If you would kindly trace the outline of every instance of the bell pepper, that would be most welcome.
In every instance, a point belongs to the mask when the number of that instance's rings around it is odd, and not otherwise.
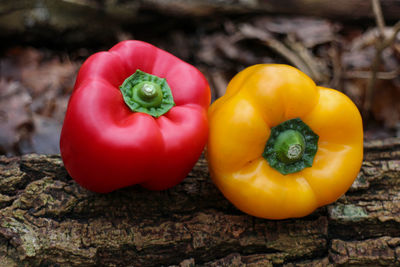
[[[205,77],[194,67],[167,52],[145,42],[129,40],[121,42],[105,52],[99,52],[89,57],[80,68],[68,106],[63,125],[60,142],[61,155],[65,166],[71,177],[84,187],[92,191],[105,193],[124,187],[137,184],[152,190],[163,190],[175,185],[185,178],[202,153],[208,137],[207,109],[210,103],[210,89]]]
[[[317,208],[334,201],[347,191],[355,179],[361,167],[363,156],[363,134],[362,121],[359,111],[351,100],[339,91],[318,86],[305,74],[291,66],[274,64],[261,64],[249,67],[238,74],[231,80],[224,95],[212,104],[209,110],[209,137],[207,152],[211,177],[224,196],[239,209],[253,216],[270,219],[281,219],[306,216]]]

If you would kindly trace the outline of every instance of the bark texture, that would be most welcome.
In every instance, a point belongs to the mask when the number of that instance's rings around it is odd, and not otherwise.
[[[319,209],[306,218],[277,221],[264,220],[243,214],[226,201],[210,180],[205,159],[201,159],[186,179],[173,189],[161,192],[151,192],[136,186],[107,194],[95,194],[82,189],[68,175],[59,156],[39,155],[28,155],[12,158],[0,157],[0,266],[152,266],[156,265],[201,266],[333,266],[341,265],[372,266],[383,265],[400,266],[400,139],[387,139],[365,143],[365,159],[359,176],[349,191],[335,203]]]
[[[251,12],[275,14],[292,14],[310,16],[316,16],[351,20],[363,18],[374,18],[372,10],[371,1],[353,0],[320,1],[316,0],[311,1],[307,0],[205,0],[142,0],[140,6],[155,8],[163,12],[179,14],[188,14],[198,16],[202,16],[225,13],[238,14]],[[387,19],[400,19],[400,0],[381,0],[382,10]]]
[[[373,19],[371,1],[363,0],[312,1],[306,0],[171,0],[147,0],[133,1],[111,0],[14,0],[12,1],[0,1],[0,37],[4,37],[6,41],[13,41],[8,39],[18,38],[28,42],[34,41],[39,44],[74,45],[85,43],[91,44],[96,43],[112,43],[119,39],[124,31],[135,29],[134,31],[162,28],[159,24],[168,23],[169,18],[203,18],[204,24],[210,17],[215,18],[221,15],[244,14],[259,14],[311,16],[341,20]],[[400,0],[381,0],[383,14],[387,20],[400,20]]]

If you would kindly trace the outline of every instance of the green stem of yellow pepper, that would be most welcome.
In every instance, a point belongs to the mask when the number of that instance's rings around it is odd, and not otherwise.
[[[271,134],[266,144],[263,155],[270,165],[272,167],[284,175],[300,171],[307,167],[311,167],[318,148],[318,137],[301,119],[297,118],[295,119],[288,120],[271,129]]]
[[[303,135],[299,132],[295,130],[290,129],[280,133],[276,140],[274,147],[278,159],[282,162],[286,163],[290,163],[300,160],[304,152],[305,148],[305,141]]]

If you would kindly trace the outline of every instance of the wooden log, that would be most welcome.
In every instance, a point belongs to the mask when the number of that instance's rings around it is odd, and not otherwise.
[[[365,143],[365,159],[358,178],[347,193],[336,202],[326,207],[320,208],[305,218],[276,221],[266,220],[249,216],[239,211],[224,198],[210,180],[206,160],[202,157],[188,176],[181,184],[167,191],[154,192],[135,186],[107,194],[96,194],[83,189],[69,177],[58,155],[27,155],[12,158],[0,157],[0,266],[154,266],[255,266],[266,266],[281,265],[285,266],[386,265],[400,265],[400,139],[388,139]]]
[[[351,20],[374,17],[372,10],[371,1],[357,0],[315,1],[297,0],[205,0],[144,0],[140,2],[142,7],[154,9],[178,15],[205,16],[223,14],[242,14],[252,12],[270,14],[287,14],[301,16],[316,16],[325,18]],[[400,19],[400,0],[380,0],[383,13],[386,19],[396,20]]]
[[[81,45],[110,44],[121,38],[121,33],[129,29],[136,33],[143,31],[147,32],[157,24],[176,20],[176,25],[182,23],[182,19],[200,18],[197,23],[224,15],[230,15],[234,14],[314,16],[339,20],[373,19],[371,1],[359,0],[316,1],[294,0],[206,0],[157,0],[123,1],[69,0],[44,0],[38,1],[20,0],[0,1],[0,37],[4,38],[4,42],[11,42],[15,39],[31,43],[50,44],[61,46],[72,45]],[[383,13],[386,20],[400,20],[400,0],[381,0]]]

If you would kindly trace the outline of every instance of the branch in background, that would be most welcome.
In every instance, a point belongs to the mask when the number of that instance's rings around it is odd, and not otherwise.
[[[377,77],[379,68],[381,65],[382,58],[382,54],[383,50],[393,44],[397,34],[400,30],[400,20],[393,26],[391,34],[389,37],[386,37],[384,29],[385,27],[384,19],[380,5],[380,0],[372,0],[373,11],[378,29],[378,36],[376,44],[376,50],[374,58],[371,65],[371,75],[369,80],[367,86],[363,108],[363,114],[365,119],[369,118],[369,114],[371,109],[374,92]]]
[[[342,76],[344,75],[343,70],[341,65],[341,61],[337,41],[332,41],[332,45],[328,51],[328,54],[330,58],[332,67],[332,78],[329,84],[329,88],[334,88],[340,91],[342,91],[342,83],[341,85]]]
[[[322,82],[324,77],[320,73],[322,72],[317,68],[318,64],[311,54],[306,51],[305,52],[306,48],[299,43],[290,42],[290,49],[283,43],[264,31],[253,26],[249,24],[244,24],[239,27],[240,33],[244,36],[248,38],[253,38],[257,39],[261,41],[267,46],[285,59],[306,74],[311,78],[318,83]],[[287,40],[288,43],[291,40]]]
[[[369,71],[360,71],[354,70],[352,71],[348,71],[345,73],[345,77],[348,78],[355,79],[353,78],[362,79],[369,79],[371,76],[371,72]],[[391,80],[397,78],[400,74],[400,69],[394,69],[396,70],[385,72],[377,72],[376,74],[376,78],[382,80]]]
[[[385,24],[381,7],[380,2],[380,0],[372,0],[372,4],[373,12],[375,17],[376,23],[378,27],[379,35],[380,38],[384,39],[384,32]]]
[[[296,41],[295,37],[293,35],[289,34],[288,33],[285,43],[290,49],[298,55],[298,56],[307,66],[312,75],[309,77],[312,77],[315,82],[320,85],[324,85],[328,83],[329,78],[328,76],[324,74],[323,70],[328,68],[326,67],[321,67],[321,62],[318,62],[317,60],[311,52],[300,42]]]

